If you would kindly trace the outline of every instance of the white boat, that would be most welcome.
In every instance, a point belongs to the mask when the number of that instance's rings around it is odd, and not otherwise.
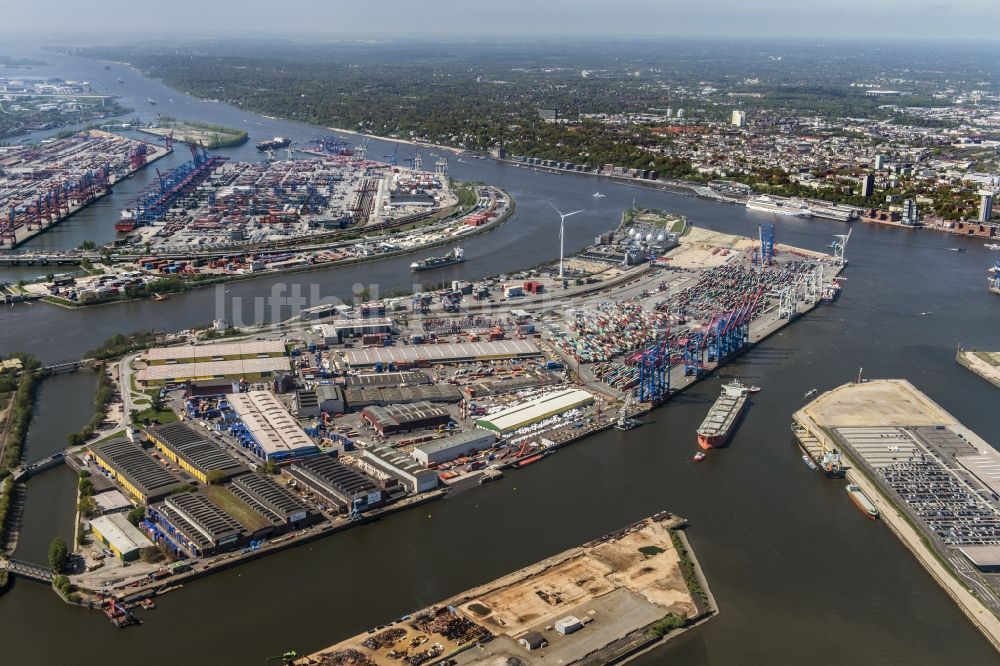
[[[592,196],[595,198],[604,198],[607,196],[599,192],[595,192]]]
[[[984,247],[990,250],[1000,250],[1000,244],[996,243],[986,243],[988,244],[984,244]]]

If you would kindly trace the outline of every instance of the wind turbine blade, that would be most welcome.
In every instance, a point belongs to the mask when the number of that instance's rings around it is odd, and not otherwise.
[[[568,217],[579,213],[582,212],[584,212],[585,209],[581,209],[564,215],[564,217]]]
[[[546,199],[546,203],[551,207],[561,216],[563,215],[559,209],[550,201]]]

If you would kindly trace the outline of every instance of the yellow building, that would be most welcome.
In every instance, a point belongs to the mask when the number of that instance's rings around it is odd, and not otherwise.
[[[197,428],[185,422],[174,422],[168,424],[148,427],[144,431],[147,437],[164,456],[203,483],[208,484],[211,475],[217,483],[249,470],[227,453],[218,445],[207,440]]]
[[[124,562],[138,559],[143,549],[150,548],[156,546],[146,536],[128,521],[123,513],[114,513],[95,518],[90,522],[91,530],[96,540],[103,544]]]
[[[170,471],[163,463],[156,460],[140,445],[123,438],[119,438],[95,444],[89,447],[90,454],[95,463],[120,485],[132,498],[139,502],[148,504],[168,495],[175,490],[189,485],[180,476]]]
[[[146,366],[136,372],[136,380],[143,386],[161,386],[175,384],[243,379],[249,381],[265,380],[290,370],[290,363],[284,343],[276,341],[257,341],[253,342],[228,343],[155,348],[145,352],[140,359]]]

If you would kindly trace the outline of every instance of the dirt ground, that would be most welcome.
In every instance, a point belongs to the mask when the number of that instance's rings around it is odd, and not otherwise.
[[[912,385],[904,380],[875,380],[859,384],[851,384],[839,387],[820,397],[812,404],[805,408],[806,413],[822,427],[923,426],[955,424],[955,420],[935,404],[917,392]]]

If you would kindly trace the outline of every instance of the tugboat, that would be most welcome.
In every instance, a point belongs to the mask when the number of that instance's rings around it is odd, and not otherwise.
[[[464,251],[461,247],[456,247],[447,254],[441,257],[432,257],[419,261],[413,262],[410,267],[413,272],[416,272],[438,268],[464,262]]]
[[[284,137],[275,137],[272,139],[259,142],[255,145],[257,150],[263,152],[288,147],[292,142],[290,138]]]
[[[707,455],[704,451],[697,451],[692,458],[693,462],[698,463],[706,459]]]

